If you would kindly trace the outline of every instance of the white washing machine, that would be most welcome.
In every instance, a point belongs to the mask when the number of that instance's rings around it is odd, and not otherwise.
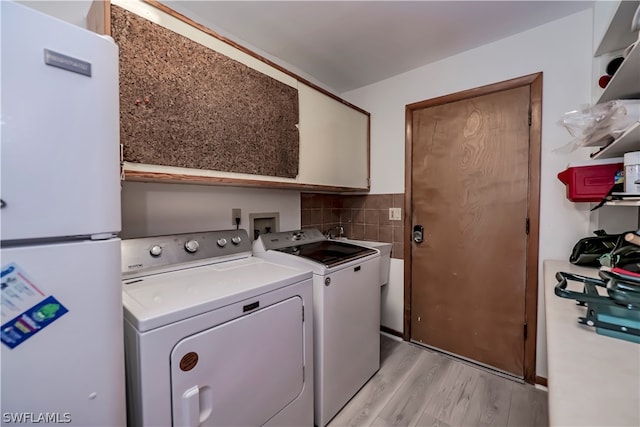
[[[250,240],[243,229],[122,240],[123,298],[127,380],[128,426],[313,426],[313,359],[312,272],[308,269],[275,264],[252,256]]]
[[[341,241],[327,239],[316,229],[300,230],[260,235],[253,245],[254,254],[268,260],[292,266],[300,266],[313,269],[314,343],[315,356],[314,363],[315,398],[314,405],[314,419],[317,426],[324,427],[357,392],[380,367],[380,253],[377,249],[360,246]]]

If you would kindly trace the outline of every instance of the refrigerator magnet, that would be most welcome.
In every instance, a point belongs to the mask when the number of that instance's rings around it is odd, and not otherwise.
[[[1,319],[0,334],[2,343],[10,348],[14,348],[45,328],[63,315],[69,311],[56,298],[50,295],[48,296],[40,290],[23,270],[16,263],[11,263],[2,267],[0,274],[0,285]]]

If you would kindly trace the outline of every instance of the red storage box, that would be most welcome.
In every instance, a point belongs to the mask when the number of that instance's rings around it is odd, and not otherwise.
[[[579,165],[571,165],[564,171],[558,174],[558,179],[566,185],[566,196],[568,200],[575,202],[599,202],[611,189],[614,184],[614,179],[617,172],[624,170],[623,159],[607,159],[601,163],[596,161]]]

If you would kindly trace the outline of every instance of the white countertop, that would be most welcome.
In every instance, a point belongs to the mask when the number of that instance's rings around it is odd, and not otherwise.
[[[598,269],[574,266],[567,261],[544,260],[545,303],[548,366],[549,416],[551,426],[640,426],[640,344],[597,334],[594,327],[578,324],[578,317],[585,315],[586,308],[576,305],[575,301],[555,296],[556,272],[561,271],[596,277]],[[568,289],[580,291],[582,287],[575,282],[569,282]]]

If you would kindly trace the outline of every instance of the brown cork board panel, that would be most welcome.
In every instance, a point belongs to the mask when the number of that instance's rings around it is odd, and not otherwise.
[[[298,93],[296,89],[265,75],[213,50],[117,6],[111,5],[111,33],[120,49],[120,96],[121,140],[124,152],[124,160],[130,162],[292,178],[298,175],[299,144],[298,121]]]

